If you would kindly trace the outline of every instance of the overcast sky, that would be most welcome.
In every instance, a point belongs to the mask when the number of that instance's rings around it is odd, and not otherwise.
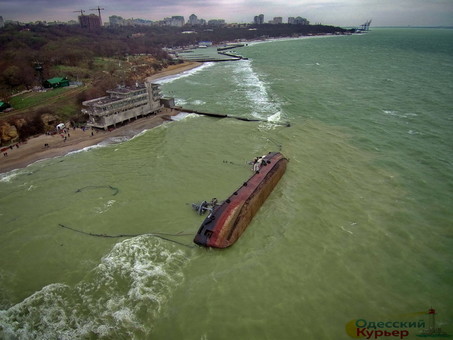
[[[306,18],[312,23],[319,23],[340,26],[357,26],[369,19],[373,19],[372,26],[404,26],[408,25],[417,26],[453,26],[453,0],[271,0],[130,0],[0,0],[0,15],[5,20],[17,20],[23,22],[28,22],[40,20],[51,21],[62,21],[77,20],[78,13],[73,11],[86,10],[85,14],[98,12],[90,10],[99,6],[104,9],[101,13],[103,22],[108,21],[108,16],[117,15],[126,18],[141,18],[155,21],[174,15],[183,15],[187,21],[189,15],[194,14],[203,19],[224,19],[229,23],[235,22],[246,23],[252,22],[255,15],[264,14],[265,23],[275,17],[283,17],[283,22],[287,22],[287,16],[300,16]]]

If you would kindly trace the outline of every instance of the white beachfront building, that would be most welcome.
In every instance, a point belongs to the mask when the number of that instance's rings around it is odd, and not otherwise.
[[[82,105],[86,108],[81,111],[89,115],[88,126],[107,130],[110,127],[116,127],[117,124],[151,114],[154,114],[162,108],[161,101],[161,96],[159,86],[160,85],[148,82],[142,84],[137,84],[133,87],[119,87],[116,89],[107,91],[108,96],[97,98],[83,102]]]

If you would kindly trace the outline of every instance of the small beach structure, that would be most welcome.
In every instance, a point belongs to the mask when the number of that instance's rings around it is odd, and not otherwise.
[[[280,152],[271,152],[270,153],[256,160],[254,166],[254,173],[246,182],[221,204],[217,204],[216,198],[210,203],[204,202],[192,205],[197,212],[210,211],[209,215],[205,219],[201,225],[193,241],[200,246],[218,248],[225,248],[230,246],[235,243],[245,230],[255,215],[277,184],[285,172],[288,161]],[[259,162],[258,166],[255,165]]]
[[[45,80],[42,85],[46,88],[57,88],[69,86],[69,79],[65,77],[56,77]]]
[[[1,101],[0,102],[0,112],[2,112],[7,109],[11,107],[12,106],[8,103]]]
[[[132,87],[121,86],[116,89],[106,91],[110,95],[82,102],[82,104],[85,108],[81,111],[89,115],[88,126],[107,130],[110,127],[114,127],[118,124],[155,113],[162,108],[160,90],[159,85],[149,82],[142,84],[137,84]]]

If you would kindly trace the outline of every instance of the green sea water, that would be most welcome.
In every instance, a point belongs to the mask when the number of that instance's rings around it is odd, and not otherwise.
[[[33,164],[27,168],[0,175],[0,339],[349,339],[356,336],[356,324],[384,322],[388,325],[367,330],[408,330],[408,339],[414,339],[428,323],[427,310],[433,306],[437,312],[436,326],[453,335],[453,132],[453,29],[376,29],[364,35],[320,37],[253,43],[236,51],[249,60],[208,64],[179,76],[161,80],[163,94],[175,97],[178,104],[191,109],[266,120],[270,122],[247,122],[182,114],[174,121],[125,140],[112,140],[93,148]],[[290,160],[286,173],[237,243],[224,251],[195,247],[191,241],[203,219],[190,209],[190,202],[226,197],[252,174],[246,161],[270,151],[282,151]],[[290,121],[291,127],[272,124]],[[127,236],[115,238],[92,236],[96,235]]]

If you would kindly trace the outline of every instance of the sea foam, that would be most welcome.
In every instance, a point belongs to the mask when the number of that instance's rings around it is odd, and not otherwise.
[[[195,68],[182,72],[178,74],[172,75],[165,77],[160,78],[155,80],[154,82],[159,84],[163,84],[170,83],[178,79],[184,78],[192,75],[201,71],[214,65],[214,63],[212,62],[207,62]]]
[[[183,120],[189,118],[195,118],[200,116],[192,113],[182,112],[170,118],[174,121],[178,121]]]
[[[73,287],[59,283],[50,284],[9,309],[0,311],[0,339],[49,339],[53,338],[68,339],[91,337],[124,338],[148,338],[153,322],[163,310],[173,291],[184,279],[182,270],[188,260],[183,250],[177,248],[177,246],[151,236],[140,236],[117,243],[110,252],[102,259],[100,264],[90,272],[84,280]]]
[[[276,117],[275,114],[281,111],[279,102],[269,94],[265,82],[261,80],[259,74],[254,71],[250,60],[245,60],[238,63],[233,72],[235,80],[239,89],[244,92],[245,96],[244,97],[249,99],[252,114],[255,118],[266,119],[273,116],[274,122]]]
[[[9,182],[17,176],[18,176],[19,172],[19,170],[15,169],[17,170],[12,170],[12,171],[0,174],[0,182]]]

